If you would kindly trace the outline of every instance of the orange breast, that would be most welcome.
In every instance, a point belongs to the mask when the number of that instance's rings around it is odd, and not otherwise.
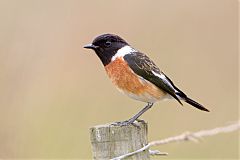
[[[112,62],[105,66],[106,71],[108,75],[112,81],[118,88],[118,89],[126,94],[131,97],[145,102],[155,102],[155,101],[159,100],[167,94],[161,90],[153,84],[148,81],[141,78],[133,72],[126,62],[124,62],[122,58],[117,58]]]

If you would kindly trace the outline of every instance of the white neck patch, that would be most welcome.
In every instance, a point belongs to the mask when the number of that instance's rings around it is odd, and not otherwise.
[[[133,52],[137,52],[135,49],[127,45],[118,50],[116,54],[111,58],[111,61],[113,61],[117,58],[121,58],[128,54],[131,54]]]

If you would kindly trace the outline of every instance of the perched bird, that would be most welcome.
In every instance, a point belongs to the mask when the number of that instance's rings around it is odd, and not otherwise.
[[[134,99],[148,103],[141,111],[128,120],[122,122],[118,122],[114,123],[121,126],[131,124],[138,118],[146,111],[152,107],[154,103],[160,100],[165,99],[175,99],[182,105],[181,100],[201,110],[209,112],[205,107],[191,99],[179,89],[173,83],[155,64],[149,57],[130,46],[126,41],[117,35],[111,34],[104,34],[95,38],[92,43],[84,46],[84,48],[91,49],[95,51],[95,52],[102,62],[107,73],[109,77],[118,90],[123,93]]]

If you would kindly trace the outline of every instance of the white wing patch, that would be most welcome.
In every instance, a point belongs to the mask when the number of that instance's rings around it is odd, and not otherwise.
[[[160,74],[153,71],[152,72],[153,74],[158,77],[166,83],[176,92],[178,92],[172,85],[169,81],[164,74]],[[166,94],[168,95],[164,98],[168,99],[172,99],[173,98],[170,94]],[[180,96],[176,95],[179,99],[182,99]]]
[[[153,74],[158,77],[166,83],[176,92],[177,92],[169,81],[164,74],[160,74],[153,71],[152,72]]]
[[[121,58],[128,54],[131,54],[133,52],[137,52],[137,50],[136,50],[130,46],[127,45],[118,50],[116,54],[112,57],[111,61],[113,61],[117,58]]]

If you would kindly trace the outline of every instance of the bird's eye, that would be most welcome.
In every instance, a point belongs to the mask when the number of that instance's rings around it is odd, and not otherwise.
[[[106,41],[105,44],[106,47],[110,47],[111,45],[111,41]]]

